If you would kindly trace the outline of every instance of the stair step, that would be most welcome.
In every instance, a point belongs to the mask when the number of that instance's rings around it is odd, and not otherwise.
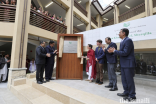
[[[24,85],[15,86],[11,86],[11,90],[13,94],[14,93],[17,97],[20,100],[25,104],[64,104],[60,102],[53,98],[38,90],[26,84],[22,84]]]
[[[32,82],[32,87],[53,98],[57,100],[58,101],[62,102],[64,104],[118,104],[120,103],[113,100],[108,99],[100,96],[96,95],[86,92],[75,89],[64,85],[59,84],[55,82],[48,82],[40,85],[35,82],[37,81],[30,80],[34,82]]]

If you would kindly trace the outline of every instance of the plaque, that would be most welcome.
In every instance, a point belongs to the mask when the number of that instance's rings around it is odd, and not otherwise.
[[[77,41],[64,41],[64,44],[63,53],[77,53]]]

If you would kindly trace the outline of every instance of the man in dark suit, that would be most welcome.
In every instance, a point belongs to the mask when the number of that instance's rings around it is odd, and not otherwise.
[[[145,74],[146,75],[147,70],[147,66],[146,62],[144,62],[143,58],[140,63],[141,67],[142,74]]]
[[[46,63],[45,66],[46,64],[45,69],[45,75],[46,81],[53,80],[54,80],[52,77],[53,70],[55,59],[55,55],[58,54],[57,49],[56,51],[54,47],[55,45],[54,41],[50,41],[48,46],[46,48],[46,52],[49,53],[50,53],[51,57],[47,57],[46,59]]]
[[[36,61],[35,59],[36,65],[36,70],[37,68],[36,75],[36,79],[38,84],[46,83],[45,82],[43,78],[43,74],[45,66],[46,57],[50,57],[50,55],[48,52],[46,55],[46,51],[44,47],[45,47],[45,43],[46,42],[42,41],[41,40],[40,45],[41,46],[37,47],[36,52]]]
[[[107,88],[111,88],[110,91],[114,91],[118,90],[117,85],[117,78],[115,69],[116,67],[117,59],[117,55],[113,54],[114,53],[110,53],[107,51],[110,47],[114,47],[117,51],[117,45],[115,43],[111,42],[111,38],[109,37],[108,36],[105,40],[105,42],[109,45],[106,50],[104,44],[103,47],[103,51],[105,52],[107,60],[108,72],[109,81],[109,85],[105,86]]]
[[[97,46],[98,46],[95,51],[96,67],[97,73],[97,77],[96,84],[102,85],[103,83],[103,69],[104,59],[104,55],[105,55],[103,50],[102,47],[102,40],[97,40]]]
[[[129,30],[125,28],[123,30],[122,28],[119,34],[119,36],[122,40],[120,44],[120,50],[118,51],[114,48],[112,47],[108,49],[109,54],[110,53],[114,53],[114,55],[119,55],[120,57],[121,73],[122,73],[121,76],[123,86],[124,90],[124,92],[123,93],[119,93],[116,95],[124,97],[124,100],[133,101],[131,100],[136,100],[136,96],[134,79],[133,80],[134,74],[134,72],[136,64],[135,60],[134,49],[133,41],[128,37],[129,33]]]

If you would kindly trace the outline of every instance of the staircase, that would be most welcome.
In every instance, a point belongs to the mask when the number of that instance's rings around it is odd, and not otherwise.
[[[23,78],[14,80],[11,86],[10,90],[18,99],[22,101],[22,103],[27,104],[119,104],[119,102],[114,101],[100,96],[89,93],[72,88],[71,87],[56,83],[57,82],[49,82],[40,85],[36,83],[35,78],[32,78],[36,76],[34,75],[29,74],[27,77],[28,78]]]

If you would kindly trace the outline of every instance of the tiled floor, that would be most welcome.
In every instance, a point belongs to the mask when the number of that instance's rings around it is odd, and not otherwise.
[[[117,96],[117,93],[122,93],[123,91],[122,83],[120,82],[118,82],[118,91],[112,92],[109,91],[109,89],[104,87],[104,86],[108,84],[108,80],[104,80],[104,84],[102,85],[98,85],[94,83],[96,82],[90,83],[87,81],[85,81],[86,78],[87,80],[87,76],[85,74],[84,76],[84,80],[56,80],[53,81],[64,85],[69,86],[73,88],[81,90],[87,92],[97,95],[107,98],[114,100],[120,102],[118,101],[122,98]],[[150,102],[150,104],[156,104],[156,88],[147,86],[140,85],[136,85],[136,95],[137,99],[140,99],[149,98]],[[142,102],[141,104],[143,104]]]
[[[7,83],[0,83],[0,104],[22,104],[22,102],[17,98],[15,98],[17,97],[13,95],[7,88]]]

